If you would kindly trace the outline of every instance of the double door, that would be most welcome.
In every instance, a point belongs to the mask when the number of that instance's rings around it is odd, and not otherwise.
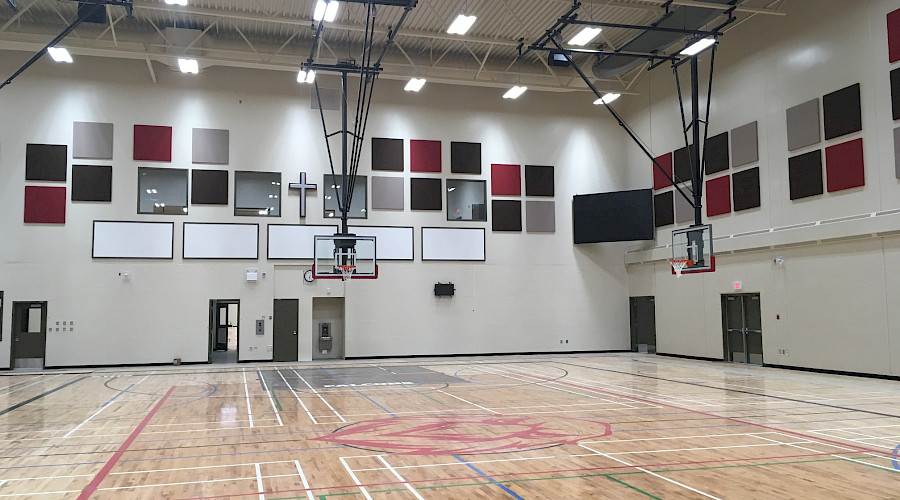
[[[724,333],[724,359],[731,362],[763,365],[763,353],[761,323],[760,294],[729,294],[722,296],[723,325]]]

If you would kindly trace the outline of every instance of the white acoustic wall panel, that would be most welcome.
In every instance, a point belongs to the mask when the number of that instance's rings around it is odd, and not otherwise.
[[[192,223],[185,222],[184,227],[183,258],[188,259],[257,259],[259,242],[259,224]]]
[[[406,227],[368,226],[350,226],[349,231],[354,234],[361,236],[372,236],[376,237],[376,256],[378,261],[393,260],[414,260],[414,227]]]
[[[174,222],[138,222],[116,221],[93,221],[93,232],[92,258],[155,259],[173,259],[173,246]]]
[[[484,261],[486,256],[485,247],[485,228],[431,228],[423,227],[421,240],[422,250],[422,260],[467,261]]]
[[[329,225],[290,225],[268,224],[268,246],[267,255],[268,259],[307,259],[312,260],[314,256],[314,235],[333,235],[338,231],[338,227]]]

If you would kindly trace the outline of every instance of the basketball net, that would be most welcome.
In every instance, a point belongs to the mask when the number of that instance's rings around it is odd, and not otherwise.
[[[672,266],[677,278],[682,277],[682,273],[685,267],[693,263],[693,261],[688,259],[671,259],[670,262]]]
[[[356,267],[355,265],[341,265],[337,267],[341,270],[342,276],[342,281],[347,282],[351,279],[353,273]]]

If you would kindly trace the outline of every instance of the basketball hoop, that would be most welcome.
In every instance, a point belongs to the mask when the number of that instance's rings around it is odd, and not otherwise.
[[[342,279],[345,283],[350,280],[354,271],[355,271],[356,267],[355,265],[342,265],[338,266],[341,271],[342,275]]]
[[[670,263],[676,275],[676,277],[680,278],[684,269],[688,266],[693,265],[693,260],[687,259],[671,259]]]

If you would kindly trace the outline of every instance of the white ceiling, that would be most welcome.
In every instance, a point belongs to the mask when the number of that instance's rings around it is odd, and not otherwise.
[[[295,72],[308,56],[313,33],[311,17],[316,0],[190,0],[187,7],[166,5],[163,0],[134,0],[134,18],[128,19],[124,6],[107,6],[107,25],[83,23],[60,44],[77,55],[147,60],[148,75],[155,80],[154,67],[173,66],[178,55],[189,53],[199,59],[201,67],[224,66]],[[585,90],[585,85],[572,70],[547,67],[545,53],[534,53],[516,64],[518,41],[533,42],[573,5],[571,0],[420,0],[404,22],[385,60],[382,78],[399,79],[422,76],[430,81],[464,85],[503,87],[520,82],[535,90],[560,91]],[[11,0],[17,7],[16,11],[3,0],[0,4],[0,49],[36,52],[77,17],[75,0]],[[336,22],[327,24],[318,62],[333,62],[338,58],[359,57],[366,17],[364,5],[342,3]],[[580,20],[643,25],[657,20],[664,12],[665,0],[581,0]],[[784,15],[777,10],[783,0],[743,0],[736,12],[737,20],[728,29],[762,15]],[[629,92],[645,70],[641,66],[615,79],[594,81],[601,91]],[[376,23],[379,43],[402,15],[403,8],[380,6]],[[615,50],[638,32],[606,27],[595,41]],[[479,17],[467,36],[447,35],[446,29],[459,12]],[[671,0],[672,5],[703,5],[699,0]],[[588,69],[593,55],[578,59]],[[172,28],[186,28],[194,31],[186,32]]]

